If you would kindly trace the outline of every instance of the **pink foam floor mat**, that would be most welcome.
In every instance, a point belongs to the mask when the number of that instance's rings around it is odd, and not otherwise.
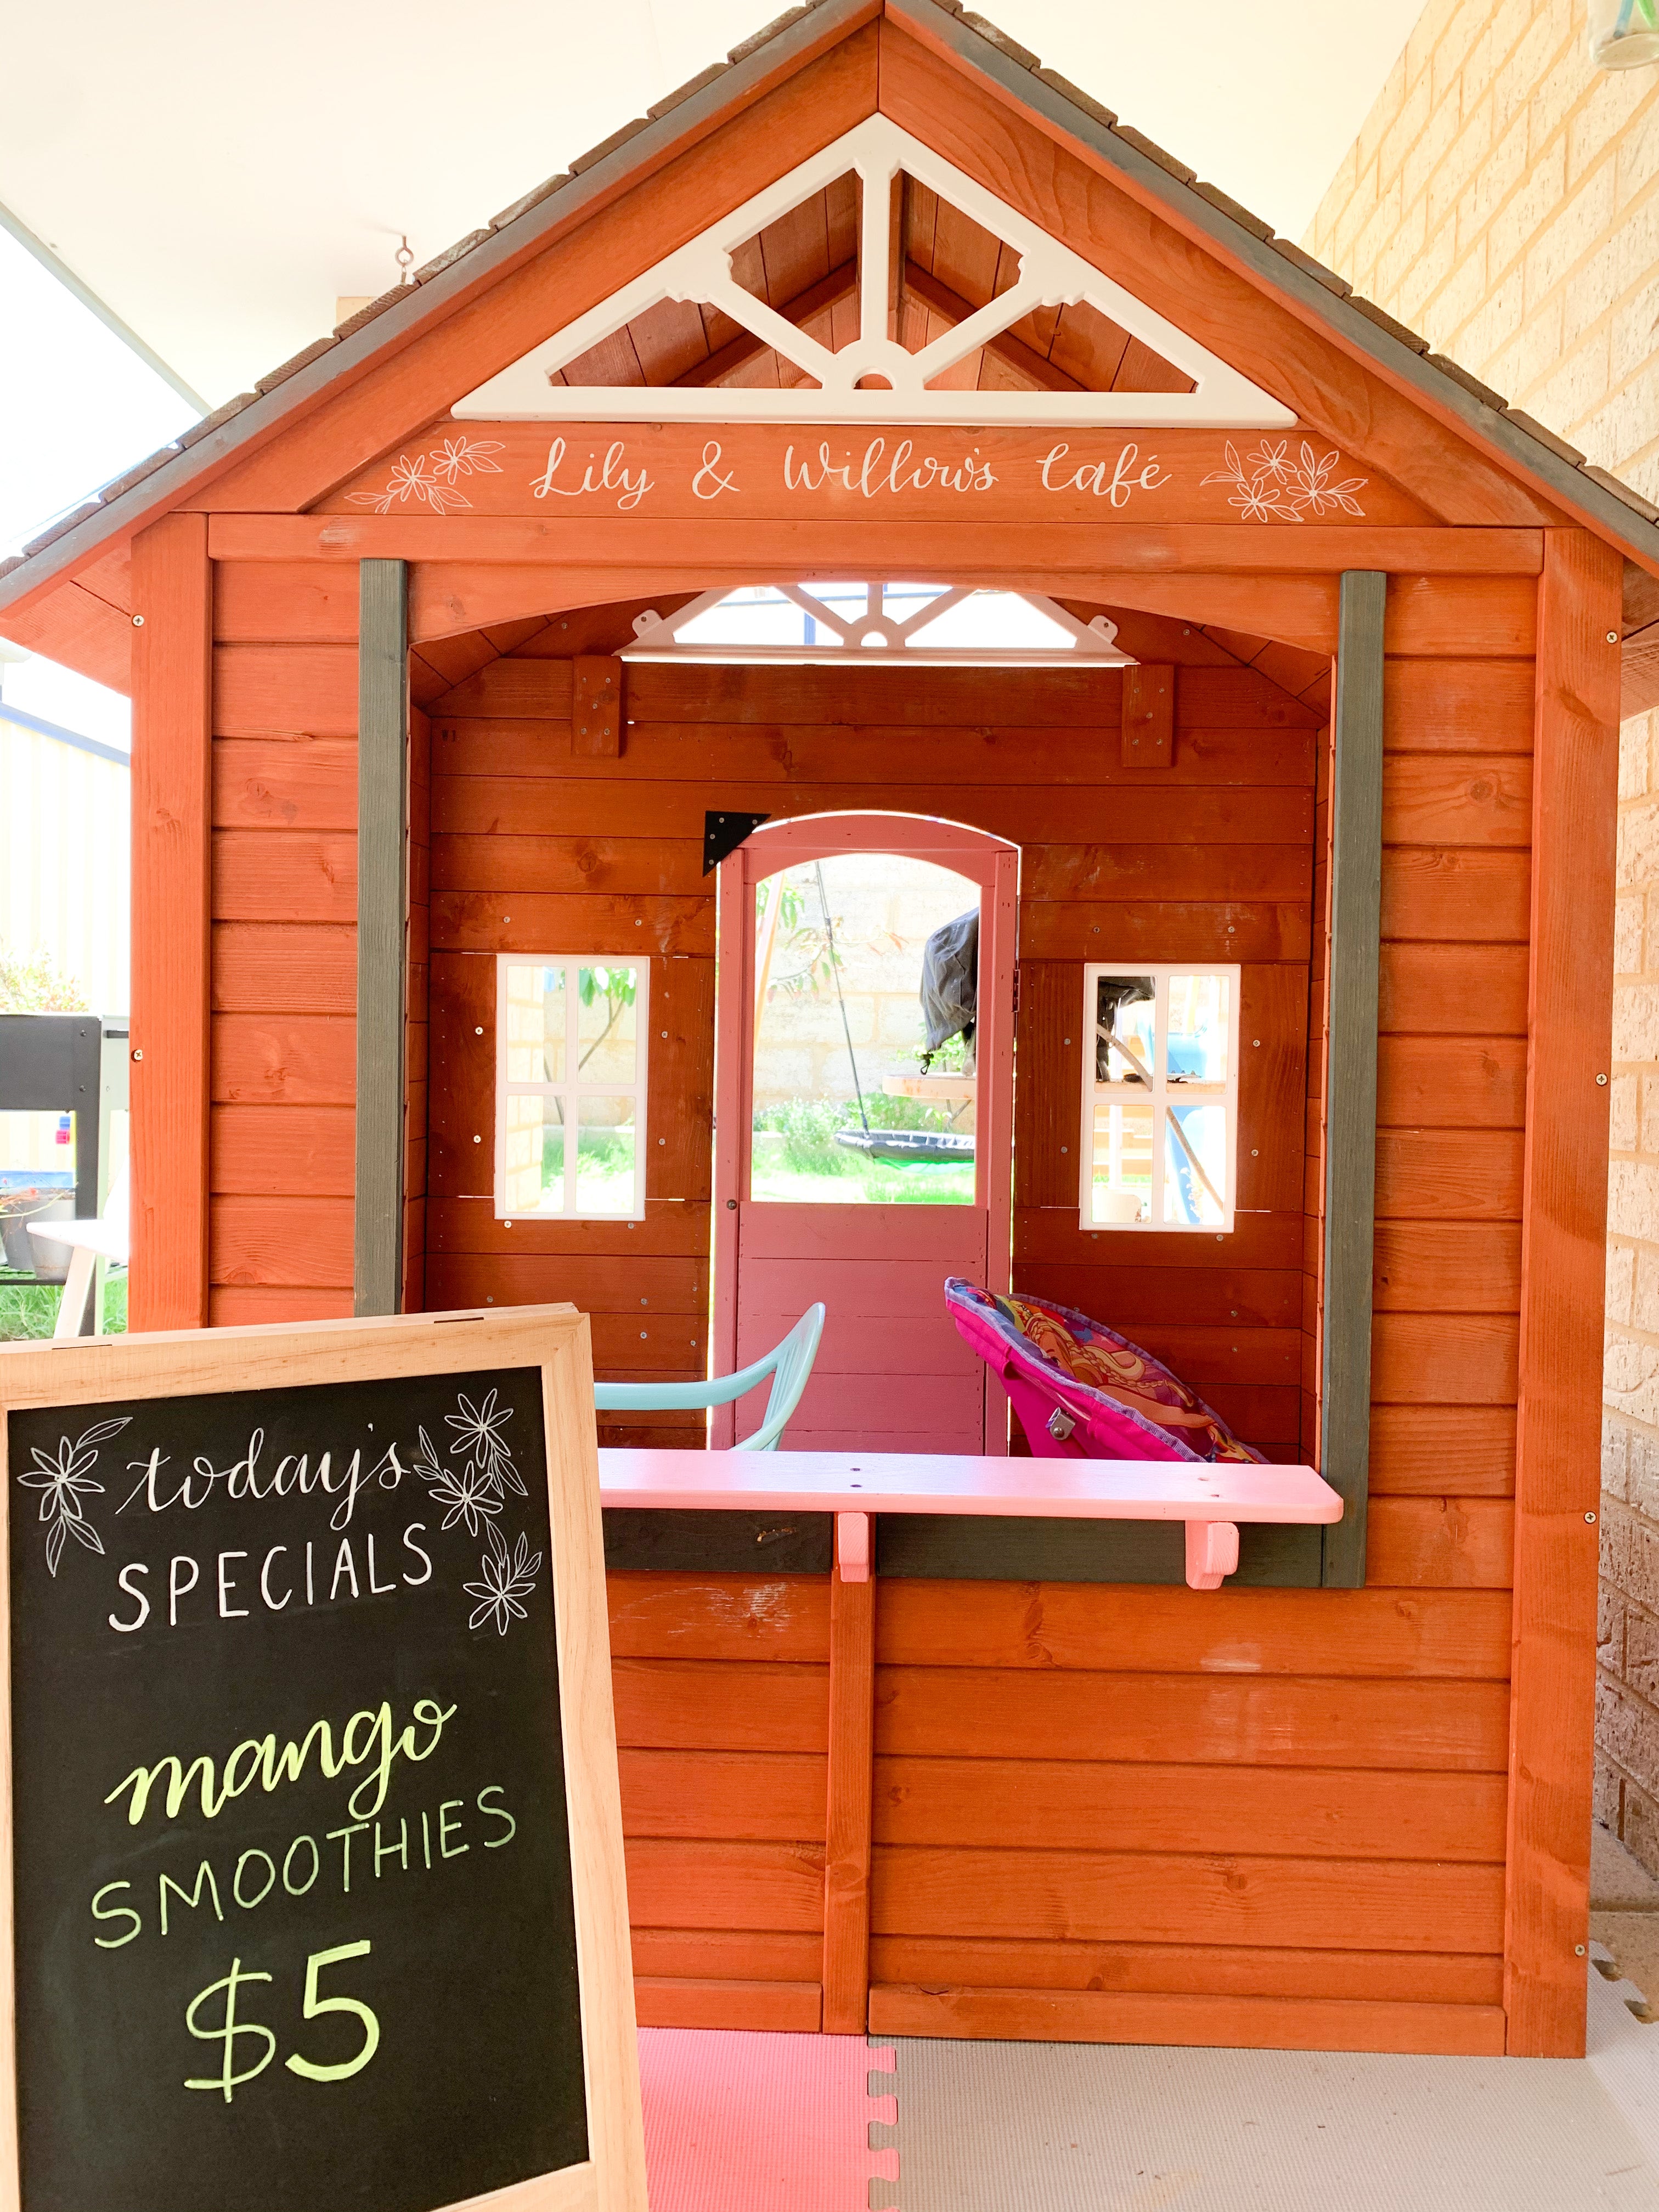
[[[895,2053],[858,2037],[655,2028],[638,2032],[650,2212],[867,2212],[872,2197],[890,2207],[896,2202],[891,2186],[872,2191],[872,2182],[896,2183],[897,2148],[872,2148],[872,2126],[885,2135],[896,2123],[896,2095],[870,2094],[872,2073],[895,2074]]]

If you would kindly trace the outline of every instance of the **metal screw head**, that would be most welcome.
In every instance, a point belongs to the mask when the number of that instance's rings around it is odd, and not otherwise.
[[[1597,1516],[1595,1511],[1586,1511],[1584,1517],[1586,1523],[1594,1525],[1596,1522]]]
[[[1575,1956],[1582,1957],[1586,1954],[1586,1946],[1581,1943],[1575,1945]]]
[[[482,1139],[480,1135],[474,1134],[472,1140],[475,1145],[481,1144]]]
[[[481,1036],[485,1033],[482,1025],[478,1025],[475,1027],[475,1035]]]
[[[134,1048],[131,1053],[131,1057],[133,1061],[142,1061],[143,1056],[143,1048]]]
[[[145,619],[143,614],[134,614],[131,618],[132,627],[143,627]]]
[[[1620,633],[1616,630],[1610,630],[1606,633],[1607,642],[1613,644],[1620,642]]]
[[[1606,1086],[1608,1082],[1608,1077],[1604,1072],[1597,1074],[1595,1080],[1597,1086]]]

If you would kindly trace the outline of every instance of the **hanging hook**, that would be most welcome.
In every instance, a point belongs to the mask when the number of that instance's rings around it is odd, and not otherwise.
[[[408,286],[412,281],[411,272],[415,258],[413,252],[410,246],[406,234],[401,234],[401,243],[394,256],[400,272],[398,283],[402,286]]]

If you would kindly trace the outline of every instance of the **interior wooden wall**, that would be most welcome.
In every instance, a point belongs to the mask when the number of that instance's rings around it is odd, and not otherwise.
[[[1316,710],[1171,623],[1188,662],[1177,674],[1176,762],[1169,770],[1125,769],[1120,744],[1121,678],[1116,671],[988,672],[635,665],[628,669],[628,732],[619,761],[571,757],[568,661],[526,652],[494,661],[434,703],[433,1085],[428,1304],[574,1296],[595,1313],[596,1358],[607,1372],[690,1373],[702,1369],[713,1059],[713,878],[702,875],[702,814],[710,806],[783,815],[866,805],[948,815],[1017,840],[1022,849],[1016,1282],[1111,1320],[1171,1363],[1254,1443],[1294,1458],[1299,1440],[1302,1143]],[[1243,965],[1241,1205],[1251,1212],[1222,1254],[1210,1237],[1083,1235],[1077,1227],[1084,962],[1092,959],[1235,959]],[[499,1224],[493,1218],[494,954],[504,950],[650,951],[654,959],[647,1223]]]

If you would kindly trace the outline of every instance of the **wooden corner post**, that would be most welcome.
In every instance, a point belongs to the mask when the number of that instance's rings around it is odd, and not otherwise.
[[[1343,1520],[1325,1531],[1322,1580],[1327,1587],[1362,1588],[1365,1578],[1375,1216],[1377,1046],[1382,837],[1383,653],[1387,576],[1382,572],[1353,571],[1341,576],[1333,738],[1322,1400],[1322,1474],[1344,1498]]]
[[[358,762],[358,875],[354,1311],[360,1316],[396,1313],[401,1305],[404,1217],[404,1038],[407,988],[408,815],[407,573],[400,560],[365,559],[360,562]]]
[[[1516,2055],[1582,2057],[1585,2049],[1589,1862],[1590,1841],[1619,728],[1621,561],[1614,551],[1585,532],[1547,530],[1537,619],[1526,1131],[1523,1170],[1504,1985],[1508,2051]]]
[[[131,992],[131,1244],[129,1326],[133,1332],[201,1328],[209,1321],[209,1144],[210,990],[212,586],[205,514],[177,513],[139,532],[133,543]]]

